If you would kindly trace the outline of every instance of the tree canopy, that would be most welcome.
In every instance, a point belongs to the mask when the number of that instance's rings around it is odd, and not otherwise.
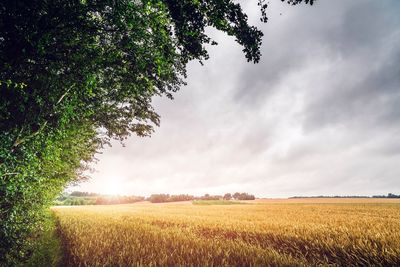
[[[230,0],[27,0],[17,1],[8,0],[0,2],[0,210],[0,264],[11,265],[19,260],[29,256],[29,235],[38,227],[43,208],[69,183],[81,180],[86,165],[98,150],[113,139],[123,140],[132,133],[142,136],[151,134],[154,125],[159,125],[159,117],[150,104],[154,95],[171,97],[185,83],[187,63],[192,60],[204,61],[209,58],[205,44],[216,44],[205,32],[206,27],[213,27],[230,35],[242,46],[246,60],[256,63],[260,60],[260,49],[263,33],[255,27],[248,24],[248,19],[240,5]],[[260,0],[261,18],[266,21],[266,4]],[[308,3],[313,5],[313,0],[286,0],[288,4]]]

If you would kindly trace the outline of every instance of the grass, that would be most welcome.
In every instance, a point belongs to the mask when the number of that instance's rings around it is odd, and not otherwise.
[[[42,230],[36,234],[37,238],[34,243],[33,252],[28,262],[24,266],[34,267],[41,266],[58,266],[61,262],[63,256],[62,247],[61,241],[57,233],[56,221],[54,217],[54,214],[49,211],[45,216]]]
[[[193,203],[191,204],[196,205],[233,205],[242,204],[246,204],[248,203],[236,201],[224,200],[195,200],[191,202]]]
[[[166,204],[141,204],[106,206],[55,207],[53,210],[59,222],[61,236],[65,245],[65,266],[311,266],[321,265],[346,266],[400,266],[400,202],[346,202],[324,203],[322,199],[316,203],[290,201],[262,202],[251,205],[185,205],[172,203]]]

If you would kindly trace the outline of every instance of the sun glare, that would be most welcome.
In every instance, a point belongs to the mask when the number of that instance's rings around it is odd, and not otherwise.
[[[121,182],[117,180],[112,180],[114,181],[111,181],[104,186],[103,190],[102,190],[104,194],[111,195],[117,195],[122,194],[122,187],[123,189]]]

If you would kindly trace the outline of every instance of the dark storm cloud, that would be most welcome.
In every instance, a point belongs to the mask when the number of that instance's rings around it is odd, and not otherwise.
[[[399,49],[387,58],[380,59],[371,57],[369,61],[371,65],[357,66],[354,69],[344,73],[332,70],[333,73],[338,75],[332,77],[331,87],[325,88],[326,93],[317,93],[310,101],[305,111],[305,124],[306,128],[318,129],[328,124],[332,124],[343,123],[347,125],[359,127],[366,126],[381,127],[398,128],[400,120],[400,56],[400,41],[398,41]],[[337,65],[341,67],[343,63]],[[365,69],[360,71],[360,67]]]
[[[343,86],[347,87],[351,86],[353,75],[368,73],[373,68],[380,53],[387,49],[396,49],[395,53],[399,50],[398,39],[398,32],[400,21],[398,14],[400,7],[400,1],[340,1],[326,1],[322,3],[318,3],[312,8],[305,7],[299,8],[287,7],[282,4],[271,5],[271,12],[275,7],[283,13],[280,17],[272,14],[270,21],[267,25],[261,25],[266,35],[262,49],[263,59],[259,65],[244,65],[235,94],[235,100],[252,108],[256,104],[263,104],[270,94],[276,90],[279,83],[284,83],[289,74],[306,68],[312,58],[313,67],[318,68],[318,56],[321,60],[328,59],[333,61],[341,59],[358,69],[350,73],[345,68],[341,74],[334,69],[327,78],[332,79],[333,84],[328,84],[331,88],[321,88],[323,94]],[[386,69],[369,80],[382,79],[380,75],[390,76],[392,73],[398,76],[398,58],[394,58],[392,66],[386,63]],[[397,48],[386,47],[388,44],[392,44],[397,41]],[[383,73],[391,66],[396,67],[388,74]],[[341,79],[342,84],[336,79]]]
[[[247,191],[260,196],[277,196],[335,194],[380,194],[399,191],[400,161],[400,18],[400,1],[334,0],[320,0],[312,7],[304,6],[290,7],[277,1],[271,3],[269,10],[270,20],[267,24],[258,23],[257,3],[243,2],[252,22],[260,24],[265,34],[262,49],[263,57],[260,64],[247,63],[239,47],[230,37],[213,30],[208,31],[220,45],[209,49],[211,58],[202,66],[195,62],[189,64],[188,85],[175,95],[175,101],[156,98],[154,104],[161,117],[161,125],[151,138],[129,138],[124,149],[117,143],[101,155],[92,180],[80,188],[89,191],[106,191],[110,184],[120,184],[124,193],[140,194],[163,193],[185,193],[196,194]]]
[[[331,38],[326,40],[327,44],[331,46],[332,60],[335,64],[330,70],[325,87],[316,94],[310,102],[305,112],[306,119],[305,123],[308,128],[319,128],[327,124],[336,123],[347,123],[359,126],[364,123],[368,125],[386,124],[388,126],[399,123],[400,108],[399,104],[400,98],[400,34],[399,30],[400,20],[398,13],[400,9],[400,2],[396,1],[369,2],[365,1],[360,1],[344,13],[342,25]]]

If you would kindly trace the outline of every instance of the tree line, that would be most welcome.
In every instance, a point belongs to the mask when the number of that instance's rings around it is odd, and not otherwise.
[[[233,194],[229,193],[224,194],[226,195],[214,195],[206,194],[202,196],[196,196],[185,194],[178,195],[160,194],[152,194],[149,198],[145,199],[153,203],[175,202],[180,201],[206,200],[232,200],[230,199],[239,200],[254,200],[255,196],[251,194],[245,193],[241,193],[237,192]]]
[[[388,195],[377,195],[369,196],[355,195],[339,196],[341,195],[329,196],[322,195],[318,196],[299,196],[289,197],[294,199],[297,198],[400,198],[400,195],[398,195],[391,193],[386,194]]]
[[[121,204],[125,204],[134,203],[145,200],[145,197],[139,196],[121,196],[119,195],[115,196],[84,192],[75,191],[69,194],[65,193],[56,198],[52,205],[63,205],[67,206],[82,205],[104,205]]]
[[[152,203],[178,202],[183,201],[206,200],[254,200],[255,196],[251,194],[245,193],[241,193],[237,192],[233,194],[229,193],[222,195],[214,195],[206,194],[202,196],[195,196],[187,194],[172,195],[168,194],[153,194],[147,198],[143,196],[132,196],[110,195],[104,195],[95,193],[75,191],[71,193],[64,193],[57,197],[53,203],[53,205],[100,205],[123,204],[135,203],[141,201],[148,201]]]

